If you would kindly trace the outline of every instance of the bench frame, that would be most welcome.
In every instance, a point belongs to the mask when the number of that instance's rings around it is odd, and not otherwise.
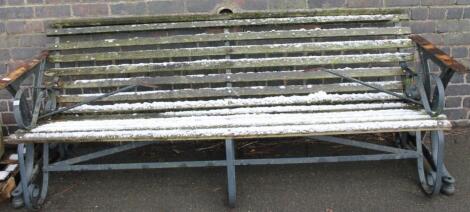
[[[235,207],[236,201],[236,166],[249,165],[299,164],[310,163],[323,163],[409,159],[415,159],[417,163],[419,180],[424,193],[432,195],[442,192],[448,194],[453,194],[455,181],[444,166],[444,134],[442,130],[434,131],[396,132],[396,147],[392,147],[330,136],[318,136],[308,137],[308,139],[356,147],[381,152],[377,154],[313,157],[254,159],[236,159],[236,142],[231,137],[225,140],[226,160],[167,162],[143,163],[95,164],[77,165],[80,163],[152,144],[155,142],[134,142],[87,154],[72,158],[66,159],[68,144],[45,143],[41,144],[19,144],[18,149],[21,179],[20,186],[12,193],[18,205],[24,204],[29,209],[39,208],[46,198],[50,172],[71,171],[116,170],[191,167],[200,167],[225,166],[227,170],[227,178],[228,206]],[[14,98],[14,115],[20,129],[30,129],[36,125],[37,120],[41,118],[40,109],[50,112],[56,111],[54,93],[48,88],[42,87],[43,74],[47,65],[46,59],[49,53],[43,52],[39,57],[11,72],[0,81],[0,88],[6,88]],[[417,35],[409,36],[417,45],[420,58],[422,71],[420,75],[408,76],[415,80],[416,84],[407,90],[408,97],[420,100],[427,112],[432,115],[439,115],[444,109],[444,90],[455,72],[464,73],[470,71],[425,39]],[[32,108],[19,102],[25,102],[27,88],[20,86],[29,76],[33,76],[32,91]],[[440,77],[434,77],[430,72],[428,61],[433,61],[442,71]],[[60,155],[61,160],[51,163],[50,150],[56,150]],[[430,148],[422,143],[426,136],[430,137],[432,144]],[[404,70],[408,69],[407,64],[401,64]],[[433,82],[437,85],[435,89],[432,88]],[[44,109],[42,103],[47,100]]]

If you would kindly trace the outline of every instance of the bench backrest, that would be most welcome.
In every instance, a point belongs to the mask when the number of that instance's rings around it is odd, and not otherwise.
[[[367,81],[388,90],[402,92],[403,84],[401,77],[404,73],[399,66],[399,61],[409,61],[413,59],[412,42],[406,37],[410,32],[409,27],[403,25],[408,17],[401,10],[381,9],[337,9],[295,12],[247,13],[225,15],[190,15],[73,20],[56,22],[46,34],[56,38],[49,48],[52,52],[48,60],[54,65],[46,71],[47,81],[59,87],[58,103],[63,106],[77,103],[91,97],[133,84],[146,85],[137,88],[135,92],[124,92],[99,101],[93,104],[144,102],[169,102],[177,100],[197,100],[302,95],[323,91],[327,93],[353,93],[376,92],[372,89],[347,81],[322,71],[314,71],[320,68],[331,69],[343,74]]]

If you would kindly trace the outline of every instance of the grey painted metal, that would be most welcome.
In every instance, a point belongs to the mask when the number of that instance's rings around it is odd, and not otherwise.
[[[439,115],[443,113],[445,105],[445,88],[441,78],[440,78],[433,74],[431,74],[431,78],[434,82],[435,86],[434,93],[432,99],[431,104],[430,104],[433,111],[434,115]]]
[[[150,142],[133,142],[128,144],[106,149],[101,151],[96,152],[69,159],[54,163],[53,166],[60,165],[70,165],[83,162],[102,157],[118,153],[125,151],[142,147],[152,144],[154,143]]]
[[[431,156],[430,160],[426,160],[429,165],[429,169],[425,167],[425,162],[426,156],[421,156],[417,158],[418,166],[418,171],[419,179],[421,183],[421,187],[424,193],[428,195],[433,195],[438,193],[441,191],[443,171],[443,160],[444,154],[443,150],[444,140],[444,135],[442,131],[433,131],[430,133],[432,144]],[[421,132],[417,131],[416,134],[416,142],[417,152],[421,155],[423,155],[423,146]]]
[[[354,78],[329,70],[325,69],[319,69],[325,72],[329,73],[350,81],[355,82],[367,87],[374,89],[378,91],[383,92],[401,99],[409,101],[417,104],[421,104],[422,103],[414,99],[409,98],[403,95],[397,94],[394,92],[389,91],[385,89],[379,87]]]
[[[431,81],[430,76],[429,59],[430,58],[429,54],[428,54],[419,47],[418,48],[418,52],[420,60],[421,65],[420,76],[422,78],[422,82],[427,96],[430,96],[431,92]]]
[[[42,167],[42,181],[41,190],[39,198],[37,202],[37,205],[41,206],[44,202],[47,196],[49,180],[49,173],[48,171],[44,169],[44,167],[48,167],[49,163],[49,144],[46,143],[42,145],[43,147],[43,152],[42,156],[43,162]]]
[[[26,158],[25,153],[25,144],[19,144],[17,148],[19,166],[20,174],[20,184],[23,196],[24,203],[25,205],[28,209],[33,208],[31,197],[29,191],[28,193],[28,188],[30,180],[32,169],[29,163],[28,162],[29,159],[24,159]],[[27,155],[31,153],[26,152],[26,156]]]
[[[417,153],[413,153],[409,153],[391,154],[385,154],[363,155],[341,156],[335,156],[313,157],[291,158],[260,159],[240,159],[236,160],[236,165],[270,165],[293,164],[320,163],[350,162],[357,161],[371,161],[390,160],[413,159],[418,157]]]
[[[340,156],[312,157],[284,158],[256,159],[238,159],[234,160],[234,165],[269,165],[292,164],[319,163],[347,162],[362,161],[394,160],[409,159],[414,159],[418,157],[418,154],[414,152],[406,152],[397,154],[393,153],[364,155]],[[145,169],[177,168],[181,168],[185,167],[189,168],[196,167],[214,167],[227,166],[227,160],[211,160],[209,161],[187,161],[177,162],[133,163],[109,164],[97,164],[75,165],[59,165],[51,164],[44,170],[51,172],[74,171],[85,171],[122,170]]]
[[[334,143],[356,147],[372,150],[384,152],[395,153],[397,154],[402,153],[413,153],[413,151],[396,148],[382,145],[375,144],[364,142],[355,141],[355,140],[331,136],[312,136],[313,139],[327,142]]]
[[[236,150],[234,141],[230,138],[229,138],[225,140],[226,161],[227,177],[227,185],[228,199],[228,203],[229,207],[234,208],[236,203],[236,183],[235,162],[235,152]]]
[[[136,85],[132,85],[122,88],[118,89],[118,90],[94,97],[89,98],[82,101],[76,104],[66,107],[61,108],[51,112],[41,115],[40,118],[44,118],[55,115],[80,106],[94,102],[113,95],[118,93],[128,91],[136,88],[138,86]]]
[[[147,169],[174,168],[191,167],[213,167],[226,166],[226,160],[211,160],[209,161],[193,161],[173,162],[137,163],[131,163],[109,164],[98,164],[76,165],[59,165],[51,164],[45,169],[50,172],[65,171],[88,171],[111,170],[124,170]]]
[[[32,113],[30,105],[28,104],[27,95],[27,88],[20,88],[16,93],[13,104],[13,111],[14,117],[18,127],[22,129],[25,129],[29,127],[31,123],[32,117]]]

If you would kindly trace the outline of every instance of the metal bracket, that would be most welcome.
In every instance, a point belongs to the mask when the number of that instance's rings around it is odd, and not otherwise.
[[[394,92],[389,91],[379,87],[351,77],[329,70],[321,68],[322,69],[315,69],[315,71],[316,71],[320,70],[331,74],[350,81],[355,82],[362,85],[373,89],[379,91],[396,97],[413,103],[421,105],[422,104],[421,102],[403,95],[398,94]],[[309,71],[314,71],[312,70],[306,70]]]

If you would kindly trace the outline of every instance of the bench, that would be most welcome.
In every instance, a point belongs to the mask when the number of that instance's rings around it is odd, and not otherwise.
[[[407,23],[408,16],[400,9],[325,9],[307,11],[218,14],[212,15],[205,14],[63,20],[53,22],[46,34],[56,40],[40,56],[4,77],[0,82],[14,97],[14,111],[19,130],[4,139],[7,144],[18,144],[21,184],[14,193],[22,199],[28,208],[38,208],[46,199],[49,172],[219,166],[227,168],[228,205],[234,208],[236,199],[235,166],[247,165],[285,164],[416,159],[420,185],[426,194],[453,193],[454,180],[443,164],[444,130],[451,129],[451,124],[442,113],[444,106],[444,90],[454,72],[469,72],[466,68],[423,38],[411,33]],[[249,159],[236,157],[236,141],[247,139],[287,138],[288,137],[307,137],[314,140],[357,147],[378,152],[373,154],[290,158]],[[226,160],[104,164],[100,163],[83,163],[91,160],[156,143],[197,140],[201,141],[217,140],[225,142]],[[49,156],[53,150],[65,155],[69,143],[117,143],[108,149],[75,157],[52,161]],[[396,147],[354,140],[339,135],[387,133],[396,138]],[[439,76],[431,73],[436,66],[440,69]]]

